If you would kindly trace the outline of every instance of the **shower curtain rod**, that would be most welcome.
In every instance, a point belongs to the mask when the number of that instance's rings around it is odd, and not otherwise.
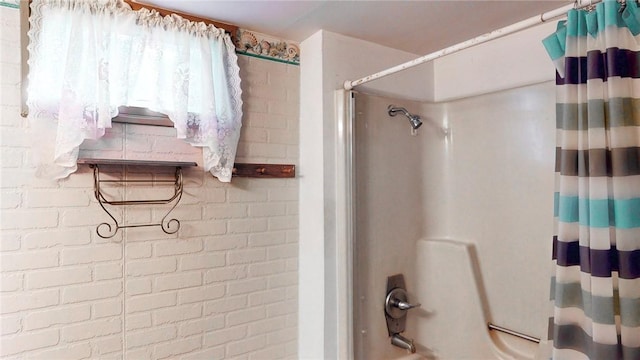
[[[356,86],[390,75],[436,59],[441,57],[455,53],[465,49],[527,29],[534,26],[559,17],[565,16],[568,11],[575,8],[584,8],[601,2],[603,0],[577,0],[571,4],[537,15],[516,23],[493,31],[429,54],[365,77],[352,81],[348,80],[344,82],[344,90],[351,90]]]

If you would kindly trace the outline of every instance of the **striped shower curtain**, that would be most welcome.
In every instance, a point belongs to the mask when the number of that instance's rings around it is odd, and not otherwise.
[[[551,294],[554,310],[549,325],[549,336],[553,359],[640,359],[640,11],[636,0],[627,0],[626,4],[611,0],[605,0],[594,9],[569,11],[567,20],[559,23],[557,31],[542,41],[557,67],[557,132],[555,208],[556,228],[553,245],[554,274],[552,278]]]

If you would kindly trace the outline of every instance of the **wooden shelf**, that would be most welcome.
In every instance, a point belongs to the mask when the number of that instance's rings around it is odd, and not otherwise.
[[[249,163],[235,163],[233,169],[232,176],[237,177],[266,178],[296,178],[295,165],[289,164],[271,164]],[[82,158],[78,160],[78,164],[82,164],[92,166],[137,166],[160,167],[170,167],[179,168],[194,167],[198,166],[196,162],[162,161],[135,160],[121,159],[106,159]]]
[[[78,159],[78,164],[92,165],[121,166],[139,166],[162,167],[172,167],[176,168],[191,167],[196,167],[198,163],[194,162],[163,161],[134,160],[122,159],[105,159],[83,158]]]

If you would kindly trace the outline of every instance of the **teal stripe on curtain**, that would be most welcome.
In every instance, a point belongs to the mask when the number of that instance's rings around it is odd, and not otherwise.
[[[579,222],[580,225],[598,228],[613,226],[623,229],[637,228],[640,227],[640,198],[636,198],[623,200],[619,199],[586,199],[575,196],[566,196],[558,195],[558,217],[561,222],[570,223]]]
[[[560,21],[558,23],[556,32],[543,39],[543,44],[550,56],[554,61],[563,57],[565,53],[566,37],[566,21]]]
[[[574,37],[585,37],[588,35],[595,37],[605,30],[607,27],[614,26],[618,28],[626,28],[628,22],[623,19],[623,11],[620,10],[620,4],[615,0],[606,0],[596,5],[596,11],[588,11],[583,9],[577,10],[569,10],[567,17],[567,25],[567,36]],[[635,14],[631,8],[627,14],[627,18],[634,17]]]
[[[558,205],[557,214],[558,220],[566,223],[570,223],[579,222],[580,218],[579,208],[580,210],[579,202],[579,198],[576,196],[569,197],[558,195]]]
[[[567,37],[582,37],[586,36],[587,32],[586,21],[585,17],[587,12],[583,10],[570,10],[567,15]]]
[[[634,1],[628,1],[624,10],[622,13],[622,18],[633,35],[636,36],[640,33],[640,12],[638,8],[638,4]]]

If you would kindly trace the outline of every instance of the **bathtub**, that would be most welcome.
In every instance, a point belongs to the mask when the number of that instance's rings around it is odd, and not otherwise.
[[[490,320],[487,316],[487,302],[482,285],[482,279],[478,276],[479,269],[473,244],[451,240],[431,239],[422,239],[417,242],[416,273],[421,274],[413,293],[417,300],[422,303],[422,308],[412,310],[408,319],[412,319],[404,335],[409,338],[413,338],[417,349],[417,353],[404,355],[402,350],[396,352],[398,360],[444,359],[459,360],[481,360],[536,359],[540,358],[540,345],[511,335],[489,330],[487,324]]]
[[[415,343],[417,348],[417,352],[413,354],[407,354],[394,358],[394,360],[436,360],[440,359],[459,360],[510,360],[531,359],[540,360],[550,358],[541,355],[541,351],[540,346],[526,340],[516,339],[509,335],[503,334],[497,334],[493,335],[488,335],[496,338],[488,340],[488,349],[480,350],[474,346],[476,353],[470,353],[467,349],[463,350],[468,343],[462,345],[458,344],[459,349],[447,349],[442,353],[436,349],[427,348],[418,343],[420,339],[415,339]]]

